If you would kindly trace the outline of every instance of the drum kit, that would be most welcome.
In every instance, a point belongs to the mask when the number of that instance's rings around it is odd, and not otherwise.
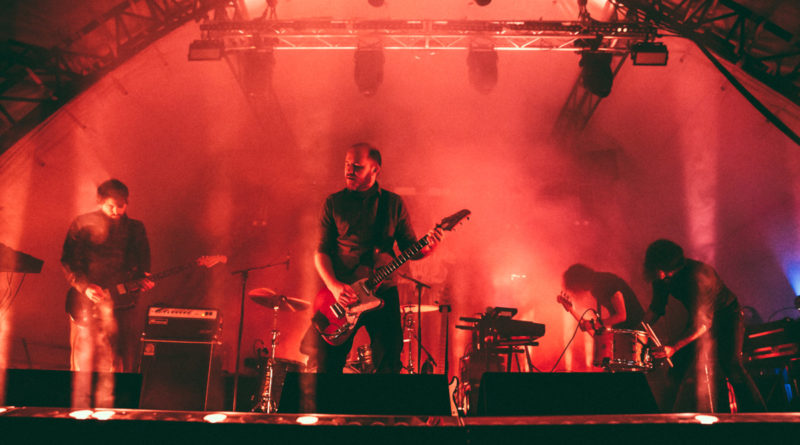
[[[287,372],[296,372],[304,370],[304,365],[296,361],[278,358],[276,354],[279,336],[278,321],[280,313],[294,313],[304,311],[310,308],[311,304],[307,301],[279,294],[268,288],[257,288],[246,293],[250,300],[255,303],[272,310],[272,325],[270,346],[267,351],[266,359],[260,367],[261,379],[258,391],[254,394],[252,411],[275,413],[280,395],[280,386]],[[594,346],[593,365],[611,372],[646,371],[653,368],[653,361],[650,352],[650,345],[660,346],[661,344],[650,326],[642,322],[644,330],[616,329],[602,329],[594,333]],[[400,306],[404,330],[404,343],[414,344],[429,357],[428,351],[422,346],[418,333],[420,314],[439,311],[439,305],[421,304],[404,304]],[[358,373],[374,373],[371,348],[367,345],[362,345],[356,348],[355,357],[347,362],[347,367],[352,371]],[[409,353],[404,369],[409,373],[422,372],[422,365],[414,363],[413,354]]]
[[[611,372],[638,371],[646,371],[653,368],[653,360],[650,354],[650,346],[660,347],[661,343],[649,324],[642,322],[643,331],[624,329],[604,329],[597,331],[594,335],[594,345],[593,366],[601,367]],[[668,358],[665,363],[672,368],[672,361]]]
[[[646,332],[642,331],[622,329],[603,329],[594,334],[594,345],[593,366],[600,367],[612,372],[625,371],[638,371],[652,368],[652,361],[647,347],[648,341],[648,336]]]

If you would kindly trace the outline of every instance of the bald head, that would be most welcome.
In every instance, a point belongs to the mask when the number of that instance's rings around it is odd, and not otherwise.
[[[381,168],[381,156],[378,150],[366,143],[360,143],[354,145],[348,149],[345,158],[345,181],[347,189],[357,191],[365,191],[372,187],[375,183]]]

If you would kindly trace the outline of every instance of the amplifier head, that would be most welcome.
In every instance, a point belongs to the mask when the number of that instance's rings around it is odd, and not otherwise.
[[[220,337],[222,324],[220,310],[209,308],[180,308],[157,306],[151,306],[148,311],[145,329],[145,337],[149,339],[176,340],[203,341],[210,341]]]

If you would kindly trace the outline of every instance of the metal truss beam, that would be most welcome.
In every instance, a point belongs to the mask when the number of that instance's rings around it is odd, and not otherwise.
[[[6,150],[23,135],[78,93],[93,83],[103,74],[131,57],[162,36],[190,20],[201,19],[207,11],[225,2],[224,0],[126,0],[118,3],[76,31],[63,38],[61,44],[53,48],[44,48],[22,42],[8,41],[0,44],[0,96],[0,154]],[[39,104],[34,106],[24,104]]]
[[[699,44],[732,63],[742,66],[744,71],[800,106],[800,37],[783,28],[734,0],[614,0],[644,21],[660,28],[668,29]]]
[[[324,21],[315,20],[297,21],[258,20],[248,21],[223,21],[209,22],[201,25],[202,40],[222,41],[226,52],[244,51],[268,48],[279,50],[353,50],[365,43],[372,45],[379,44],[384,50],[462,50],[470,48],[477,44],[503,51],[549,50],[554,51],[584,51],[592,41],[600,52],[627,53],[630,43],[655,38],[656,30],[653,26],[639,23],[628,23],[529,21],[468,21],[400,20],[368,21],[346,20]]]

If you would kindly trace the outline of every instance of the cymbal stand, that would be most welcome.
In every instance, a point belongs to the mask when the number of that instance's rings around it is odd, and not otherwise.
[[[403,319],[402,321],[404,329],[403,342],[408,344],[407,353],[407,363],[404,369],[410,374],[415,374],[415,367],[412,353],[411,352],[411,345],[413,342],[415,336],[414,331],[415,326],[414,313],[409,311],[403,313]]]
[[[422,345],[422,319],[421,315],[422,299],[422,293],[424,288],[430,289],[431,286],[423,282],[405,274],[401,274],[402,277],[414,283],[417,291],[417,323],[418,321],[417,329],[418,331],[416,336],[417,338],[417,359],[418,373],[420,373],[422,364],[421,361],[421,352],[425,349]],[[411,363],[410,358],[408,363]]]
[[[277,328],[278,316],[280,305],[273,306],[273,328],[271,332],[271,347],[268,354],[267,363],[264,369],[264,375],[259,400],[253,410],[257,410],[266,413],[271,413],[275,412],[276,401],[272,400],[276,351],[280,332]]]
[[[287,260],[277,263],[272,263],[260,266],[252,267],[234,271],[230,274],[235,275],[241,275],[241,302],[239,326],[236,353],[236,357],[233,394],[232,411],[236,411],[237,401],[238,385],[240,373],[240,364],[241,344],[243,333],[244,314],[246,293],[248,275],[250,271],[263,269],[285,264],[288,270],[290,258],[287,256]]]
[[[422,343],[415,332],[414,325],[415,319],[415,315],[420,315],[409,311],[403,314],[403,321],[404,331],[408,334],[404,336],[404,342],[409,343],[409,347],[407,359],[407,364],[404,368],[410,374],[423,373],[424,364],[417,363],[419,371],[416,371],[412,352],[411,354],[410,346],[416,339],[416,344],[418,348],[417,355],[420,358],[423,351],[427,357],[425,363],[429,362],[433,367],[438,366],[432,356]]]

